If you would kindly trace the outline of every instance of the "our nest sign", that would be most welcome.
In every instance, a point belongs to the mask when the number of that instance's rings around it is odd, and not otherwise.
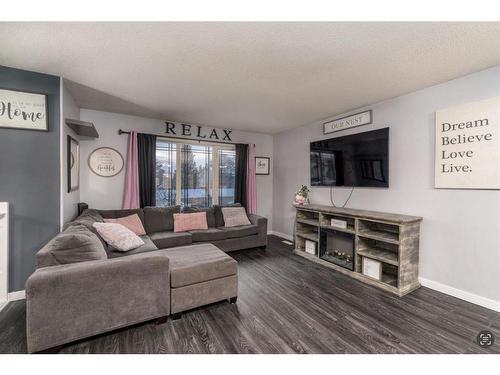
[[[436,111],[435,136],[435,188],[491,189],[500,189],[500,97],[466,104],[451,108]]]

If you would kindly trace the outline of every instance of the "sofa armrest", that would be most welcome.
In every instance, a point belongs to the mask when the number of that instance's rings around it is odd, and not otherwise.
[[[267,223],[268,221],[266,217],[261,216],[254,214],[248,214],[248,217],[251,223],[251,224],[256,225],[259,227],[259,236],[266,242],[262,245],[267,245]]]
[[[99,260],[40,268],[29,277],[26,284],[27,314],[27,334],[28,352],[36,352],[115,329],[164,316],[170,314],[170,279],[169,260],[162,250],[112,259]]]

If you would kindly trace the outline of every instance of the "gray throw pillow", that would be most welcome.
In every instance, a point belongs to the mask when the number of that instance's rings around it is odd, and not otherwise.
[[[225,226],[224,219],[222,212],[222,208],[227,207],[241,207],[241,203],[233,203],[235,204],[221,205],[214,205],[213,208],[214,208],[215,224],[216,227],[221,227]]]
[[[96,260],[108,259],[105,249],[100,240],[96,235],[83,226],[72,226],[65,231],[59,234],[49,242],[47,250],[54,260],[56,264],[66,264]]]
[[[244,207],[223,207],[222,210],[223,218],[224,216],[225,227],[233,227],[237,226],[250,225],[251,223],[248,218]]]

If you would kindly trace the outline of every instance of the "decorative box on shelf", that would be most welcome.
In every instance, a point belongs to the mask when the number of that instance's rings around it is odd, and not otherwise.
[[[305,243],[305,251],[310,254],[315,255],[316,253],[316,242],[310,240],[306,240]]]
[[[331,219],[331,226],[334,227],[343,229],[347,229],[347,221],[343,220],[335,219]]]
[[[378,261],[366,257],[362,257],[362,273],[367,276],[373,278],[377,280],[381,280],[382,278],[382,263]]]

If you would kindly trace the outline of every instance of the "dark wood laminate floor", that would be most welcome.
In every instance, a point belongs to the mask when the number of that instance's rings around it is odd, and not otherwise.
[[[500,319],[498,313],[422,287],[406,297],[400,298],[377,289],[291,254],[291,247],[283,244],[278,237],[271,236],[267,250],[247,250],[230,254],[239,262],[239,298],[237,304],[219,303],[185,313],[182,319],[159,325],[148,323],[114,332],[66,346],[60,353],[500,353]],[[9,303],[0,314],[0,353],[26,353],[25,320],[25,301]],[[490,348],[480,348],[475,341],[477,333],[484,329],[492,329],[498,341]]]

